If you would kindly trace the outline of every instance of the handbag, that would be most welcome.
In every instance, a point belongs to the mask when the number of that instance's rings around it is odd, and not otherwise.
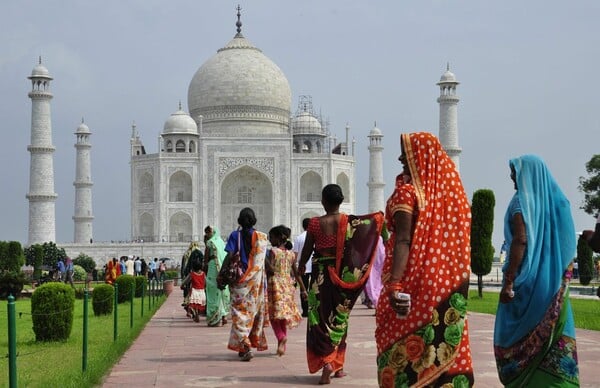
[[[220,290],[224,290],[228,286],[232,286],[238,283],[243,274],[243,271],[241,265],[240,252],[241,232],[238,231],[238,247],[237,251],[229,256],[224,262],[218,274],[217,279],[217,286]]]

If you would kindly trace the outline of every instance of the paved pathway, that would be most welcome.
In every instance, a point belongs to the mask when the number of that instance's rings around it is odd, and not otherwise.
[[[320,374],[308,374],[305,356],[305,323],[288,333],[287,353],[281,358],[275,354],[277,342],[271,329],[267,328],[270,350],[255,353],[254,359],[249,362],[240,362],[236,353],[226,349],[230,325],[214,328],[207,327],[203,321],[196,323],[186,317],[180,304],[182,299],[179,291],[175,290],[157,312],[135,342],[105,379],[103,387],[109,388],[124,387],[225,387],[242,385],[246,387],[297,387],[317,384]],[[347,357],[345,368],[348,374],[345,378],[332,379],[332,386],[357,387],[377,387],[375,359],[376,353],[374,338],[375,319],[372,311],[358,304],[351,314]],[[494,315],[469,313],[469,324],[476,383],[478,387],[501,387],[496,372],[492,346]],[[600,387],[600,331],[577,330],[581,386],[586,387]]]

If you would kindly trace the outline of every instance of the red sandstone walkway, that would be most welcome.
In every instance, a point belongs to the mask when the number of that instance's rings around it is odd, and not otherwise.
[[[225,387],[242,385],[246,387],[291,387],[315,385],[320,376],[308,374],[305,358],[305,325],[288,333],[287,353],[282,357],[275,355],[276,340],[271,329],[267,328],[270,350],[255,353],[255,358],[249,362],[239,362],[237,353],[225,350],[230,326],[210,328],[203,322],[195,323],[186,317],[180,305],[181,299],[180,293],[176,290],[159,309],[135,342],[105,379],[103,386],[107,388],[126,387]],[[349,375],[340,379],[332,379],[332,386],[359,387],[377,387],[375,358],[376,354],[374,335],[375,319],[372,311],[358,304],[351,314],[347,357],[345,369]],[[501,387],[496,372],[492,346],[494,316],[485,314],[469,313],[470,337],[474,362],[476,387]],[[577,330],[581,387],[600,387],[600,331]]]

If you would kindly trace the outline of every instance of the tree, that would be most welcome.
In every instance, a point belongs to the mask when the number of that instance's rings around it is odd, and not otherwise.
[[[47,267],[55,268],[57,264],[60,259],[65,260],[67,256],[65,250],[62,248],[58,248],[54,242],[46,242],[41,245],[43,249],[43,256],[42,265],[49,266]],[[35,257],[35,244],[25,249],[26,264],[29,265],[35,266]]]
[[[20,243],[16,241],[12,241],[8,242],[4,241],[0,241],[0,271],[7,272],[20,272],[23,265],[25,261],[22,248]]]
[[[579,277],[580,283],[583,285],[588,285],[591,281],[593,277],[594,273],[594,269],[593,252],[591,248],[583,236],[584,235],[580,235],[577,245],[577,257]]]
[[[92,271],[96,268],[96,264],[94,260],[89,256],[83,253],[80,253],[73,261],[73,265],[78,265],[85,269],[86,273],[92,273]]]
[[[579,189],[584,195],[584,199],[583,206],[579,207],[587,213],[594,216],[600,212],[600,154],[595,154],[586,164],[586,171],[589,175],[587,178],[583,177],[579,177]]]
[[[471,269],[478,277],[478,289],[479,297],[483,298],[483,276],[489,274],[491,270],[494,252],[494,248],[492,244],[492,239],[494,215],[495,197],[493,191],[488,189],[481,189],[474,192],[472,201],[471,240]]]

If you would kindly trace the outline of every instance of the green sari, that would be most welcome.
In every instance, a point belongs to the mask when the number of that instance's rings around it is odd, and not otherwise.
[[[213,227],[213,235],[206,243],[205,260],[207,264],[206,289],[207,309],[207,322],[208,326],[220,326],[223,319],[229,314],[230,298],[229,289],[219,290],[216,279],[226,254],[224,249],[225,245],[216,227]]]

